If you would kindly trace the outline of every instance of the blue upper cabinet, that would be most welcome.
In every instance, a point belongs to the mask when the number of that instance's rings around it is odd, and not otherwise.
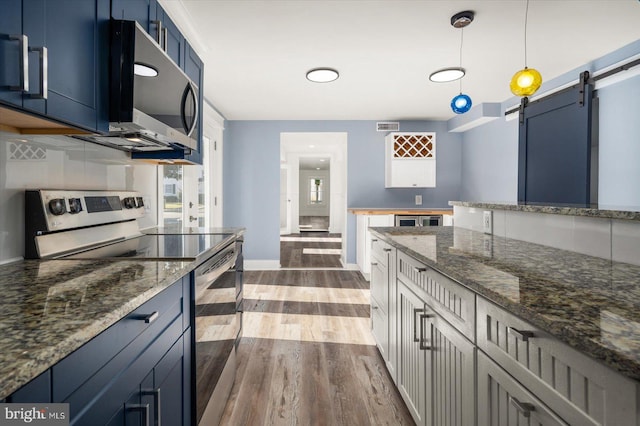
[[[0,32],[2,39],[0,46],[0,54],[4,60],[0,64],[0,79],[6,80],[0,86],[12,86],[18,90],[0,88],[0,100],[14,106],[93,131],[107,129],[107,82],[109,0],[76,1],[62,0],[3,0],[3,10],[0,19]]]
[[[156,30],[155,23],[156,18],[157,0],[111,0],[111,16],[113,19],[124,20],[131,20],[136,21],[149,33],[155,37],[154,31]]]
[[[184,67],[185,39],[177,27],[160,5],[157,5],[155,26],[157,31],[159,28],[159,36],[155,36],[162,48],[167,54],[178,66],[182,68]],[[153,31],[150,32],[153,36]]]
[[[2,11],[0,14],[0,101],[22,108],[23,93],[28,85],[27,77],[24,72],[23,56],[28,54],[28,41],[22,30],[22,0],[4,0],[2,3]]]

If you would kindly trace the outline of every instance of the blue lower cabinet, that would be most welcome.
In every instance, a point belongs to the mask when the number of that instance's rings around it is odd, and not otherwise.
[[[13,403],[47,403],[51,402],[51,370],[49,369],[15,392],[7,398],[6,402]]]
[[[112,426],[138,426],[160,424],[175,426],[188,426],[192,424],[191,390],[192,376],[191,323],[185,328],[184,315],[191,316],[191,312],[184,307],[191,302],[190,282],[188,278],[180,280],[154,297],[112,326],[8,397],[5,402],[36,403],[41,402],[68,403],[70,411],[70,425],[87,426],[107,425]],[[144,321],[151,313],[155,319],[148,323]]]

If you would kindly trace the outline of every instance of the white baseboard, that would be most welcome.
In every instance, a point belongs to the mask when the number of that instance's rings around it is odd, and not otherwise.
[[[245,259],[243,263],[244,270],[275,270],[280,269],[280,260],[247,260]]]
[[[357,264],[352,263],[348,263],[345,265],[341,259],[341,264],[342,264],[344,269],[349,270],[357,270],[359,271],[360,269]]]
[[[20,261],[24,260],[23,257],[14,257],[16,258],[12,258],[3,260],[0,261],[0,265],[3,265]]]

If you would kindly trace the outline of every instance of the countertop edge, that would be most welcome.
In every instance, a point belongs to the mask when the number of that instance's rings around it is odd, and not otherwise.
[[[455,206],[475,208],[497,210],[518,211],[525,212],[589,217],[596,218],[625,220],[640,221],[640,211],[614,210],[599,209],[595,208],[573,207],[550,206],[538,205],[525,205],[509,204],[461,201],[449,201],[449,206]]]
[[[445,268],[422,255],[399,243],[387,237],[384,228],[370,226],[369,230],[387,243],[406,254],[433,269],[509,312],[534,325],[573,349],[631,380],[640,382],[640,367],[636,361],[627,358],[614,350],[595,344],[591,344],[590,338],[564,326],[554,327],[551,322],[533,310],[515,304],[508,299],[476,283],[468,277],[459,275],[456,271]]]
[[[6,398],[26,384],[90,341],[146,302],[172,285],[179,279],[192,271],[195,267],[195,261],[187,264],[185,268],[163,278],[158,284],[122,305],[115,308],[110,314],[104,315],[92,323],[80,329],[57,344],[48,346],[39,351],[33,358],[23,363],[23,368],[17,369],[4,376],[0,388],[0,400]]]

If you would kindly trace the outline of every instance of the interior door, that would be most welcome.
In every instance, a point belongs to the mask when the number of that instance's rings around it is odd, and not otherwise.
[[[290,169],[288,165],[281,165],[280,174],[280,234],[285,235],[291,233],[292,206],[289,189]]]

